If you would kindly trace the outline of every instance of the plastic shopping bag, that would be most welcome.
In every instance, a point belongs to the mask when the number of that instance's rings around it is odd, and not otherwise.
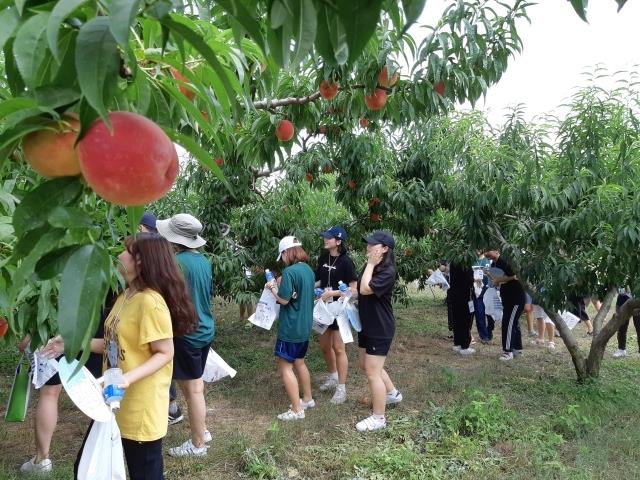
[[[450,288],[449,284],[446,279],[443,273],[438,269],[429,276],[425,282],[428,285],[436,285],[440,286],[444,291]]]
[[[330,310],[328,304],[320,299],[316,301],[313,312],[313,318],[315,322],[325,325],[329,325],[333,324],[335,317],[334,313]]]
[[[88,436],[83,447],[79,464],[77,480],[126,480],[124,458],[120,432],[114,415],[112,413],[110,421],[104,422],[100,422],[94,421]]]
[[[577,316],[567,311],[563,311],[560,315],[569,329],[573,329],[577,324],[581,320]]]
[[[33,373],[32,383],[35,388],[39,389],[58,372],[58,364],[57,360],[40,356],[39,351],[36,351],[33,355],[32,369]]]
[[[238,373],[231,367],[211,348],[210,348],[202,377],[205,382],[215,382],[228,376],[232,378]]]
[[[483,301],[485,306],[485,314],[491,316],[495,322],[502,322],[503,310],[502,303],[497,291],[495,288],[491,287],[486,290],[483,297]]]
[[[5,420],[9,422],[23,422],[26,417],[30,396],[32,371],[30,367],[29,354],[24,353],[21,358],[16,368],[14,380],[11,389],[5,415]]]
[[[345,312],[350,323],[353,329],[357,332],[361,332],[362,326],[359,317],[359,313],[356,307],[352,303],[348,302],[345,308]]]
[[[339,331],[342,339],[345,344],[353,342],[353,337],[350,324],[346,314],[344,312],[336,318],[338,326]]]
[[[313,321],[312,328],[313,331],[320,335],[324,334],[326,330],[327,330],[329,326],[325,324],[321,323],[314,319]]]
[[[279,313],[280,307],[271,291],[264,289],[256,307],[256,311],[247,319],[252,323],[257,326],[265,329],[270,330]]]

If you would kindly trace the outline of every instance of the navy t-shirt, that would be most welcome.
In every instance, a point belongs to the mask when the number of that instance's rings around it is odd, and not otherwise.
[[[366,295],[359,294],[358,301],[359,313],[362,325],[362,335],[372,338],[391,339],[395,333],[395,320],[392,305],[392,294],[396,281],[396,271],[394,267],[387,267],[377,270],[375,268],[369,285],[374,294]],[[358,289],[359,291],[362,276],[358,280]]]

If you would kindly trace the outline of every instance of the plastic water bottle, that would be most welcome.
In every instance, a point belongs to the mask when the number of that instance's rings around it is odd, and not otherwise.
[[[339,281],[338,284],[339,291],[347,298],[351,297],[352,293],[349,288],[348,285],[341,281]]]
[[[274,276],[272,272],[268,269],[265,269],[265,277],[267,282],[270,282],[274,280]]]
[[[323,295],[324,291],[322,288],[315,288],[314,292],[316,297],[319,298]]]
[[[124,395],[124,389],[117,387],[125,382],[121,368],[110,368],[104,372],[104,389],[103,391],[106,403],[110,406],[111,410],[116,410],[120,408],[120,403]]]

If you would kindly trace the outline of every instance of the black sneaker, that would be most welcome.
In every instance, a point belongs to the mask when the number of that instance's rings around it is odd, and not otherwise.
[[[180,422],[184,419],[184,417],[179,407],[175,410],[177,411],[173,414],[171,413],[168,414],[168,425],[173,425]]]

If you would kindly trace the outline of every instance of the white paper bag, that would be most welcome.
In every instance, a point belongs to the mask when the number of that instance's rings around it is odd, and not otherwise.
[[[251,323],[266,330],[270,330],[279,313],[280,307],[271,291],[264,289],[260,298],[256,306],[256,310],[248,319]]]
[[[329,309],[328,305],[322,299],[318,299],[315,304],[313,314],[313,319],[318,323],[325,325],[330,325],[334,323],[335,315]],[[332,303],[337,303],[336,301]]]
[[[202,377],[205,382],[215,382],[228,376],[232,378],[238,373],[231,367],[211,348],[210,348]]]
[[[126,480],[124,459],[120,432],[113,413],[110,420],[106,422],[94,422],[84,445],[79,463],[77,480]]]

